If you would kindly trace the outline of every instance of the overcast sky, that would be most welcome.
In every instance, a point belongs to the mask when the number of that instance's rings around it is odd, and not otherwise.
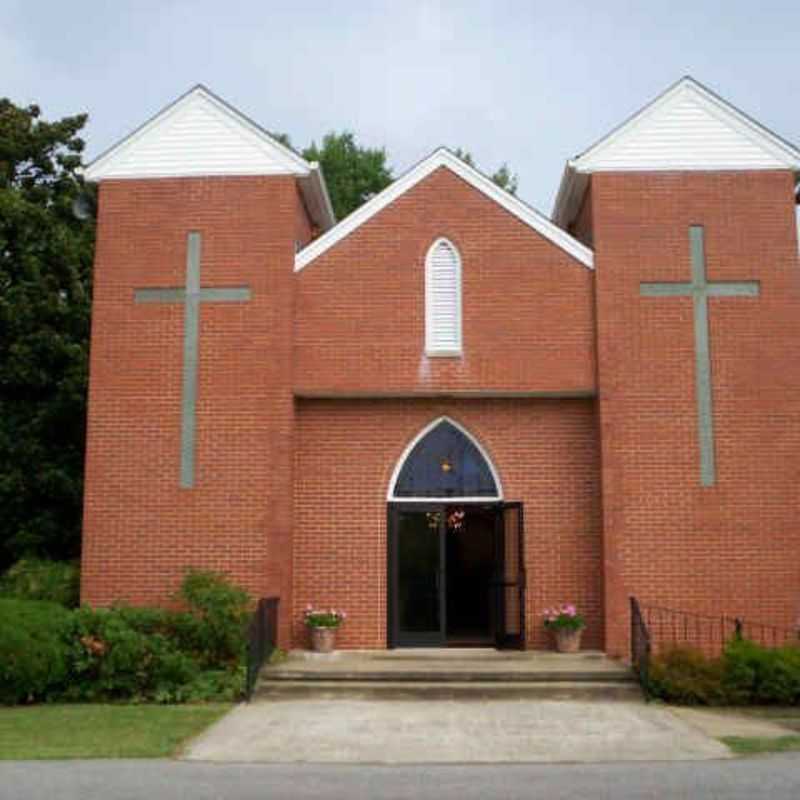
[[[520,175],[520,196],[549,214],[565,159],[585,148],[685,73],[698,79],[792,142],[800,141],[800,0],[630,0],[553,0],[448,2],[444,0],[274,2],[270,0],[94,1],[0,0],[0,93],[21,104],[39,103],[48,119],[87,110],[91,117],[86,133],[90,157],[105,149],[191,86],[200,81],[270,130],[285,131],[299,147],[333,129],[351,129],[362,143],[385,147],[397,174],[441,144],[471,149],[480,168],[490,172],[505,160]]]

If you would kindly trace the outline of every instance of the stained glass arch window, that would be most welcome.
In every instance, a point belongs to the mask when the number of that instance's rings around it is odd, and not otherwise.
[[[424,431],[412,445],[399,465],[391,488],[390,499],[470,498],[501,499],[501,489],[497,475],[487,456],[467,432],[450,420],[443,418]]]

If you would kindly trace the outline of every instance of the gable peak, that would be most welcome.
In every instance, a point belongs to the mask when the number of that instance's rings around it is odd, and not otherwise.
[[[776,134],[690,75],[685,75],[582,153],[567,162],[553,212],[553,220],[565,229],[577,214],[591,174],[596,172],[717,171],[741,171],[787,169],[800,173],[800,149]]]
[[[306,176],[316,167],[279,142],[266,130],[201,83],[197,83],[127,136],[101,154],[85,167],[86,180],[162,177],[287,174]]]
[[[770,169],[783,168],[800,169],[800,151],[691,76],[687,74],[577,157],[568,162],[569,166],[581,172],[621,170],[740,169]]]
[[[593,251],[553,223],[548,217],[493,182],[489,177],[467,163],[447,147],[440,146],[427,157],[418,163],[323,235],[308,245],[295,256],[295,271],[300,271],[379,212],[436,170],[445,167],[564,251],[585,267],[593,269]]]

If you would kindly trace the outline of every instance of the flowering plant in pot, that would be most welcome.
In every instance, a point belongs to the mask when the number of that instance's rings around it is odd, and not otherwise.
[[[555,640],[556,650],[560,652],[574,653],[579,651],[582,631],[585,626],[585,621],[582,615],[578,613],[576,606],[572,604],[564,604],[543,610],[542,614],[546,630],[552,631]]]
[[[334,648],[336,631],[347,616],[345,612],[334,609],[315,609],[309,604],[304,611],[304,621],[310,632],[312,649],[316,652],[331,653]]]

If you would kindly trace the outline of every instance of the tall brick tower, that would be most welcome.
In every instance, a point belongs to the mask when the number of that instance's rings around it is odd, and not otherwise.
[[[100,184],[97,249],[95,261],[82,580],[82,599],[98,605],[117,600],[156,603],[177,586],[186,565],[224,569],[258,597],[270,592],[291,597],[291,521],[292,403],[291,386],[292,288],[294,252],[334,221],[321,172],[201,86],[197,86],[89,166],[85,177]]]
[[[614,132],[568,164],[554,217],[595,250],[599,413],[601,434],[607,651],[619,655],[627,652],[627,598],[633,594],[655,604],[690,611],[736,614],[790,626],[800,609],[800,491],[800,369],[800,267],[794,208],[800,152],[691,79],[686,77]]]

